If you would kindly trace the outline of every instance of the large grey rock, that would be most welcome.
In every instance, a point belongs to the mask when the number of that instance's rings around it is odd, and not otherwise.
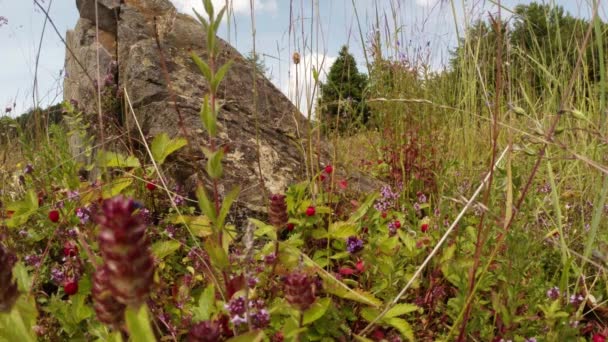
[[[99,47],[101,78],[104,85],[108,77],[116,82],[116,90],[126,89],[138,121],[147,140],[163,131],[172,136],[183,135],[186,130],[190,145],[168,161],[164,171],[174,181],[192,190],[207,160],[199,147],[209,145],[208,136],[202,129],[199,112],[203,97],[208,91],[207,84],[190,57],[191,50],[203,59],[207,58],[206,36],[200,24],[192,17],[178,13],[168,0],[123,0],[120,4],[111,0],[102,1],[98,12],[100,35],[100,44],[95,41],[94,0],[76,0],[81,16],[75,29],[67,34],[68,48],[76,55],[66,52],[67,77],[64,84],[64,96],[66,100],[75,99],[89,116],[94,132],[98,132],[97,121],[97,102],[94,84],[97,78],[97,51]],[[225,175],[219,189],[222,194],[238,184],[242,189],[239,201],[252,210],[260,210],[266,203],[265,193],[283,192],[290,183],[302,178],[305,163],[300,136],[305,138],[308,123],[295,107],[269,80],[258,73],[254,81],[252,65],[236,50],[218,37],[220,46],[219,65],[233,59],[234,63],[226,76],[218,94],[219,100],[224,104],[219,116],[220,136],[216,144],[228,150],[224,164]],[[134,141],[141,139],[132,115],[124,108],[104,105],[103,114],[111,124],[106,127],[106,141],[121,135],[121,130],[127,130]],[[170,86],[166,81],[154,31],[157,31],[170,80]],[[176,110],[177,105],[183,119],[181,125]],[[115,94],[115,90],[103,93],[105,97]],[[254,83],[258,96],[253,96]],[[257,160],[258,150],[260,155],[259,166]]]

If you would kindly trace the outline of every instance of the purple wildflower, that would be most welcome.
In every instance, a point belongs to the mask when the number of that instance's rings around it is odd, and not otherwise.
[[[76,209],[76,215],[79,219],[81,224],[83,224],[83,225],[88,223],[90,219],[90,210],[86,208],[82,208],[82,207]]]
[[[581,294],[572,294],[569,299],[569,303],[573,305],[574,306],[578,306],[583,302],[584,298]]]
[[[165,229],[166,232],[169,237],[173,238],[175,235],[177,231],[177,227],[173,225],[168,225]]]
[[[263,329],[267,327],[269,325],[270,321],[270,316],[267,310],[265,309],[261,309],[251,315],[252,322],[253,326],[257,329]]]
[[[231,316],[239,315],[243,315],[245,312],[245,301],[244,297],[238,297],[233,299],[227,304],[225,304],[225,309],[228,310]]]
[[[347,251],[352,254],[356,253],[363,249],[364,245],[363,240],[360,239],[355,236],[352,236],[348,237],[346,242],[347,246]]]
[[[523,341],[526,342],[537,342],[537,339],[534,337],[529,337],[531,338],[527,338]]]
[[[78,199],[79,195],[79,192],[76,190],[72,191],[68,191],[67,195],[67,199],[70,200],[74,200]]]
[[[65,280],[65,273],[62,269],[58,268],[53,268],[51,271],[51,280],[56,284],[63,284],[63,283]]]
[[[264,257],[264,261],[265,263],[271,265],[272,263],[273,265],[276,260],[276,254],[273,252]]]
[[[249,288],[254,288],[257,284],[259,282],[258,278],[254,277],[249,277],[247,280],[247,281]]]
[[[374,205],[375,209],[382,212],[386,211],[394,206],[395,202],[399,197],[399,193],[393,191],[390,186],[383,186],[380,191],[381,197]]]
[[[33,255],[29,255],[25,256],[24,261],[29,265],[35,267],[39,267],[41,263],[41,257],[38,255],[31,254]]]
[[[425,203],[427,202],[427,198],[425,194],[424,193],[420,193],[418,196],[418,202],[421,203]]]
[[[24,169],[24,174],[31,174],[33,171],[33,166],[31,164],[27,164]]]
[[[560,296],[560,291],[558,287],[556,286],[555,286],[547,290],[546,294],[549,299],[554,300],[558,299]]]

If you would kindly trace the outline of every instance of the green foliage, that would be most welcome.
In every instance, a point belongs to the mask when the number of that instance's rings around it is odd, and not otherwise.
[[[327,130],[332,130],[336,129],[344,131],[349,127],[367,123],[369,112],[364,100],[364,94],[367,84],[367,77],[363,74],[359,72],[354,57],[350,53],[347,46],[343,46],[341,49],[337,58],[330,68],[326,82],[320,85],[320,95],[317,108],[317,112]]]
[[[127,328],[130,334],[131,341],[136,342],[143,342],[156,341],[150,322],[147,306],[143,305],[138,309],[128,308],[125,315],[126,319]]]

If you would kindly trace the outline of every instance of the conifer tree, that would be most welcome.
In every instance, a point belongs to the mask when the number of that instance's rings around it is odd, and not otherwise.
[[[364,97],[364,93],[367,83],[367,76],[359,72],[354,57],[348,50],[348,46],[342,46],[338,57],[331,67],[328,74],[327,81],[320,86],[320,96],[317,109],[317,114],[321,119],[326,129],[330,130],[337,129],[343,131],[350,126],[366,122],[369,115],[369,111],[365,104]]]

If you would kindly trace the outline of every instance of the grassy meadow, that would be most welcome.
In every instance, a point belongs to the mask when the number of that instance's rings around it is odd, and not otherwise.
[[[192,56],[210,86],[201,106],[201,128],[208,136],[209,146],[198,146],[207,157],[200,176],[214,186],[200,186],[192,197],[163,176],[168,157],[188,144],[186,137],[159,135],[150,139],[140,155],[104,150],[75,103],[65,102],[53,111],[34,110],[20,120],[0,116],[0,341],[489,341],[605,341],[608,336],[608,227],[607,24],[602,21],[603,5],[595,1],[580,2],[588,16],[578,19],[554,4],[533,3],[512,8],[491,0],[480,19],[454,23],[459,39],[445,68],[431,67],[427,54],[402,54],[403,37],[396,8],[376,6],[371,29],[358,20],[353,34],[360,35],[365,55],[364,85],[358,93],[344,93],[350,80],[300,82],[293,93],[308,103],[305,110],[311,129],[299,139],[307,175],[281,193],[270,194],[266,212],[238,224],[227,214],[238,201],[239,188],[217,191],[222,182],[224,150],[215,144],[221,112],[216,93],[224,75],[213,51],[206,59]],[[197,18],[214,35],[217,23],[234,18],[204,0],[206,11]],[[94,162],[86,163],[72,155],[68,142],[77,136]],[[373,180],[379,188],[362,194],[354,185],[354,176]],[[441,10],[458,14],[464,1],[440,1]],[[329,142],[333,148],[327,160],[318,160],[315,153]],[[293,63],[297,64],[307,46],[294,45]],[[320,38],[306,28],[298,42]]]

